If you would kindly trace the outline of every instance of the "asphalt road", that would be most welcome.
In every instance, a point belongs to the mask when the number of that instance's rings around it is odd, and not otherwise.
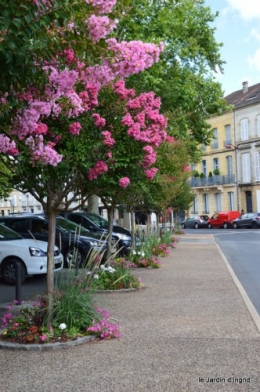
[[[193,229],[186,229],[185,232],[190,233],[198,233],[202,234],[209,233],[213,234],[215,239],[244,289],[260,316],[260,229],[215,229],[201,229],[197,230]]]

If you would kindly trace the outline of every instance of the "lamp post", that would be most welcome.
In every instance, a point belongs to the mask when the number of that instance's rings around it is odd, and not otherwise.
[[[231,149],[233,148],[235,152],[235,167],[236,185],[237,203],[237,210],[240,211],[239,191],[238,180],[238,169],[237,150],[239,149],[238,145],[234,145],[230,143],[231,144],[227,144],[226,147],[227,149]]]

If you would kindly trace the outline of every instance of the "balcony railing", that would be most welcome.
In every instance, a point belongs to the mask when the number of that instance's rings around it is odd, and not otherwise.
[[[189,180],[189,183],[191,187],[201,187],[219,185],[231,184],[235,183],[235,178],[234,174],[230,174],[232,175],[217,175],[210,177],[206,177],[202,178],[198,177],[195,177]]]

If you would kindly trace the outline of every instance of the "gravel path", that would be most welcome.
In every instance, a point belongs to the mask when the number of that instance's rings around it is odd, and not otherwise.
[[[85,343],[79,346],[61,350],[34,352],[0,350],[0,392],[116,392],[149,391],[153,392],[216,391],[260,391],[260,334],[241,295],[236,286],[212,237],[210,235],[203,241],[197,241],[195,236],[186,237],[171,252],[170,256],[162,259],[162,269],[137,270],[133,273],[141,277],[146,287],[136,292],[104,294],[97,294],[99,306],[107,308],[111,316],[122,324],[122,337],[118,339]]]

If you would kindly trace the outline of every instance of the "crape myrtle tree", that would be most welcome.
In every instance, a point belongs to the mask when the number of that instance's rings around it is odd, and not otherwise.
[[[113,221],[113,210],[124,198],[127,193],[133,195],[132,185],[140,184],[153,179],[159,169],[153,165],[156,163],[156,151],[162,143],[167,140],[166,128],[167,124],[166,118],[159,113],[161,103],[159,98],[154,96],[153,92],[136,95],[135,89],[126,89],[124,80],[119,81],[102,89],[99,99],[99,105],[94,116],[94,121],[97,126],[96,131],[89,132],[94,139],[90,144],[95,143],[95,147],[92,152],[92,160],[96,163],[88,172],[88,181],[82,185],[82,195],[94,193],[100,197],[108,212],[109,230],[108,243],[110,247]],[[108,257],[111,252],[108,248]]]
[[[156,95],[160,96],[162,100],[161,112],[166,113],[169,120],[167,133],[177,138],[186,138],[187,134],[192,135],[194,144],[203,143],[208,144],[212,136],[210,128],[205,119],[224,110],[226,106],[220,84],[216,82],[215,75],[223,70],[224,63],[221,59],[219,50],[222,44],[217,43],[214,34],[215,29],[212,24],[218,14],[213,14],[203,0],[131,0],[125,17],[120,19],[116,33],[121,39],[136,39],[136,37],[145,41],[162,40],[165,44],[165,49],[159,63],[145,73],[131,76],[127,82],[128,87],[134,85],[137,90],[148,91],[152,88]],[[189,151],[191,155],[190,161],[193,161],[194,148]]]
[[[151,93],[136,96],[133,91],[125,89],[123,79],[150,67],[158,60],[164,45],[147,44],[140,41],[120,42],[107,36],[116,26],[117,20],[112,19],[112,10],[117,0],[88,0],[75,3],[80,7],[81,23],[76,19],[77,13],[66,14],[67,23],[60,28],[55,23],[59,16],[59,8],[63,3],[52,0],[26,2],[25,14],[31,6],[30,16],[36,14],[36,30],[41,21],[41,15],[51,15],[54,6],[54,17],[50,18],[47,31],[54,41],[56,36],[59,43],[59,51],[53,56],[44,61],[44,54],[28,65],[36,72],[30,72],[27,85],[20,84],[18,74],[6,92],[1,85],[0,108],[1,122],[0,151],[8,160],[8,166],[12,173],[11,185],[24,192],[29,192],[41,203],[49,221],[47,289],[49,318],[50,324],[53,307],[53,252],[55,240],[56,217],[64,200],[68,203],[79,194],[83,183],[90,183],[99,177],[109,173],[110,165],[113,173],[122,168],[130,165],[127,161],[122,164],[110,150],[114,143],[113,130],[127,134],[129,149],[125,148],[125,158],[128,153],[131,158],[131,176],[134,172],[133,167],[142,168],[144,175],[152,177],[157,169],[150,168],[154,164],[153,145],[159,145],[166,137],[166,119],[159,114],[160,100]],[[121,101],[126,108],[122,118],[118,119],[124,126],[118,128],[101,116],[98,110],[100,97],[104,88],[104,96],[110,91],[118,96],[117,102]],[[6,43],[8,61],[13,62],[9,56],[11,41],[7,27],[1,31],[1,51],[4,52]],[[117,186],[125,189],[130,183],[129,177],[124,176],[124,170],[118,171]],[[78,41],[84,41],[86,50],[76,50]],[[102,144],[107,150],[100,160],[99,150]],[[25,31],[21,34],[30,37],[29,25],[24,27]],[[108,108],[110,104],[113,112],[113,101],[102,104]],[[26,15],[20,13],[20,20],[28,21]],[[108,187],[113,182],[112,177],[108,175]],[[142,113],[142,107],[148,108],[145,117]],[[126,138],[125,134],[122,138],[122,146]],[[67,198],[72,193],[72,199]]]
[[[138,184],[134,184],[134,188],[129,187],[129,191],[121,201],[121,203],[127,210],[143,212],[149,214],[152,212],[156,213],[157,217],[157,232],[159,233],[158,227],[159,221],[158,216],[169,208],[173,206],[173,200],[178,197],[179,193],[186,183],[188,178],[190,175],[190,169],[187,163],[188,149],[188,144],[179,140],[175,141],[174,138],[167,136],[166,141],[161,144],[157,150],[157,157],[156,164],[158,171],[156,175],[152,181],[146,181]]]

